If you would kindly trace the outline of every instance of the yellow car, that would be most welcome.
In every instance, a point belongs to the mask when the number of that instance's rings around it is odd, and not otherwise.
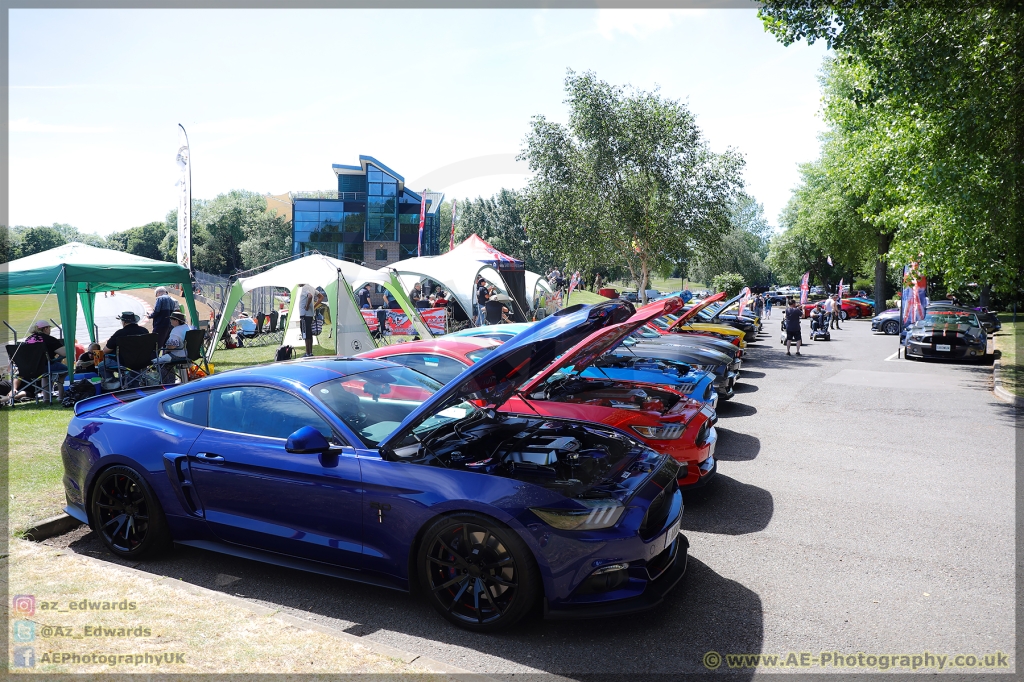
[[[667,316],[655,320],[647,326],[660,334],[680,333],[706,335],[726,340],[743,349],[747,345],[743,331],[729,325],[703,322],[696,320],[697,314],[707,306],[720,300],[725,297],[724,292],[707,298],[686,310],[679,317]]]

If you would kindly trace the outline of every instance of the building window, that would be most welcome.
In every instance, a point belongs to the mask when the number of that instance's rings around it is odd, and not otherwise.
[[[375,259],[379,261],[384,261],[388,260],[388,252],[386,248],[379,248],[375,250]]]

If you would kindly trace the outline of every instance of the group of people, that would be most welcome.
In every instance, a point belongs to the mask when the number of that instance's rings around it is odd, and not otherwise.
[[[811,328],[812,332],[818,330],[840,329],[840,315],[842,303],[840,297],[836,294],[818,302],[810,312]],[[796,299],[790,298],[785,313],[785,326],[787,355],[791,355],[790,347],[792,342],[796,344],[796,355],[801,355],[800,348],[802,344],[801,321],[804,315],[803,310]]]
[[[510,300],[508,296],[499,293],[495,286],[489,284],[483,276],[477,278],[476,287],[475,326],[482,326],[486,324],[495,324],[511,322],[509,308],[504,304]]]
[[[756,316],[771,319],[771,312],[773,305],[772,297],[762,293],[763,294],[757,294],[753,297],[752,304],[753,311]]]

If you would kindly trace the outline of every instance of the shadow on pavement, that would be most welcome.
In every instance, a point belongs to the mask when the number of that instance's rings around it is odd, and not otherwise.
[[[744,383],[736,383],[734,386],[734,392],[738,394],[748,393],[752,393],[759,390],[757,385]]]
[[[717,427],[718,439],[714,456],[719,461],[749,461],[755,459],[759,453],[761,446],[760,439],[751,435]]]
[[[741,369],[741,374],[739,375],[745,379],[756,379],[763,378],[767,375],[765,372],[761,372],[744,369]]]
[[[684,494],[685,509],[682,522],[683,530],[730,535],[739,535],[761,531],[767,526],[773,516],[774,504],[773,497],[769,491],[755,486],[743,483],[720,473],[704,487]]]
[[[678,680],[680,674],[707,672],[702,659],[708,651],[727,653],[760,653],[763,640],[763,611],[761,597],[741,584],[721,576],[692,555],[700,553],[700,539],[691,537],[691,555],[686,575],[660,606],[642,614],[597,620],[545,621],[536,613],[500,634],[479,634],[461,630],[441,618],[423,599],[399,592],[265,564],[179,545],[166,557],[135,565],[140,570],[246,598],[371,639],[440,659],[451,657],[452,664],[465,667],[456,648],[462,648],[491,657],[490,670],[502,670],[502,660],[547,673],[554,673],[578,679],[655,679],[655,675]],[[74,551],[114,563],[123,563],[104,550],[94,533],[87,531],[67,546]],[[237,579],[227,587],[217,587],[217,576],[227,574]],[[735,671],[735,679],[751,679],[753,670]],[[514,680],[531,680],[530,672],[516,672]],[[724,499],[739,493],[726,485]],[[491,673],[492,677],[512,679],[512,675]],[[683,520],[692,513],[688,506]]]
[[[757,409],[753,406],[742,403],[737,403],[735,399],[727,401],[719,401],[716,411],[721,418],[750,416],[757,413]]]

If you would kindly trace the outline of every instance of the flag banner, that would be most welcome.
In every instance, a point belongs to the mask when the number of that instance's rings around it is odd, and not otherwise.
[[[425,190],[421,197],[421,206],[419,222],[418,240],[417,249],[417,256],[421,256],[422,240],[425,222],[425,207],[426,203]]]
[[[580,284],[581,277],[578,269],[571,277],[568,292],[570,295],[574,289]]]
[[[914,262],[904,267],[903,287],[901,297],[902,320],[904,325],[913,324],[924,318],[927,301],[926,295],[927,283],[926,278],[919,274],[918,263]]]
[[[827,262],[830,267],[834,266],[833,265],[833,262],[830,255],[827,258]]]
[[[841,279],[838,286],[838,296],[840,300],[843,298],[844,294],[844,281],[845,280]]]
[[[738,315],[742,316],[749,301],[751,294],[749,287],[745,287],[741,292],[741,296],[739,300],[739,310]]]
[[[457,200],[453,199],[452,208],[452,220],[450,238],[450,251],[455,248],[455,229],[457,209]]]
[[[387,331],[394,335],[403,335],[412,336],[418,333],[408,316],[404,312],[388,310],[387,315]],[[447,313],[446,308],[419,309],[420,316],[432,334],[443,335],[447,333],[446,327]],[[367,327],[372,331],[378,331],[379,323],[376,310],[362,309],[361,312]]]
[[[190,153],[187,135],[183,127],[180,123],[178,127],[179,147],[176,160],[179,171],[179,178],[175,185],[178,189],[179,198],[178,205],[177,262],[191,272],[191,208]]]
[[[809,272],[805,272],[805,274],[803,275],[800,287],[801,293],[801,305],[806,305],[808,301],[809,287]]]

